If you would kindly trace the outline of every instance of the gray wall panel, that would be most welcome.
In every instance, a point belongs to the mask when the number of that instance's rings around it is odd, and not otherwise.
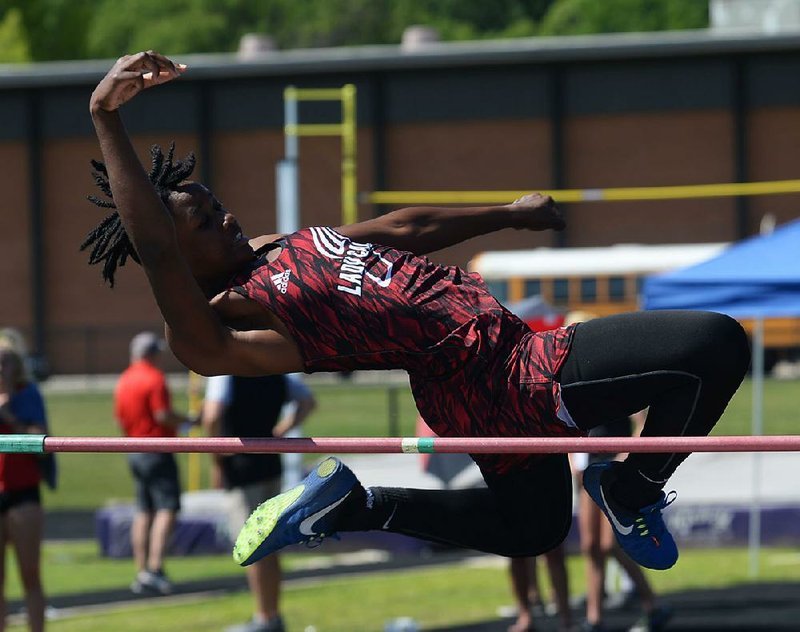
[[[28,114],[27,110],[26,93],[19,91],[5,92],[0,100],[0,140],[20,140],[25,138],[28,122]]]
[[[748,102],[754,107],[773,106],[800,106],[800,55],[794,54],[787,54],[779,56],[768,55],[747,59],[747,70]]]
[[[542,66],[532,67],[517,67],[439,70],[429,71],[386,73],[386,123],[418,122],[432,120],[459,120],[501,118],[537,118],[547,115],[549,94],[546,69]]]
[[[566,114],[585,115],[684,109],[703,109],[724,108],[729,106],[732,84],[732,71],[730,61],[715,59],[678,59],[667,61],[634,61],[570,66],[565,77]]]
[[[283,93],[284,83],[268,79],[263,80],[235,80],[216,83],[212,92],[212,115],[211,126],[213,130],[224,131],[283,126]]]
[[[181,133],[194,131],[198,123],[198,107],[195,86],[186,83],[159,87],[157,90],[148,90],[123,107],[123,117],[127,128],[131,133],[152,132]],[[59,138],[92,135],[93,131],[91,120],[88,109],[91,90],[87,88],[67,88],[43,92],[43,133],[46,138]]]
[[[79,88],[68,88],[41,92],[42,102],[42,129],[44,138],[59,138],[92,135],[93,129],[89,109],[89,98],[92,91]]]

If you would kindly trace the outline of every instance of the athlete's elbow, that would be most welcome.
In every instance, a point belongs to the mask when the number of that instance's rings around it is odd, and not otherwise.
[[[210,347],[208,343],[200,345],[195,341],[188,341],[169,335],[168,340],[170,348],[176,358],[180,362],[189,370],[202,376],[208,377],[227,374],[219,360],[222,356],[221,349]]]

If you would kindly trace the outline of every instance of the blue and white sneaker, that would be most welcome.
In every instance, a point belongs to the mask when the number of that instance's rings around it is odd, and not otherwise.
[[[234,560],[244,567],[288,545],[299,543],[318,544],[326,537],[335,535],[338,519],[341,515],[343,503],[350,498],[364,497],[365,492],[353,472],[338,459],[331,456],[321,463],[297,486],[266,501],[257,507],[246,521],[237,538],[233,551]]]
[[[674,539],[667,529],[661,513],[664,508],[673,502],[676,496],[675,491],[666,495],[662,492],[659,500],[654,504],[641,508],[637,511],[622,506],[611,497],[609,490],[618,477],[619,462],[603,462],[590,465],[584,472],[583,485],[593,500],[605,514],[611,524],[617,540],[623,550],[636,562],[646,568],[662,570],[672,567],[678,559],[678,551]]]

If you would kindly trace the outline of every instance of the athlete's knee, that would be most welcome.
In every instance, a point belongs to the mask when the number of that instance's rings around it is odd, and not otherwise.
[[[741,381],[750,366],[750,345],[746,332],[738,321],[724,314],[708,312],[706,316],[705,330],[712,348],[710,350],[717,365],[717,369],[734,380]]]
[[[525,524],[517,525],[517,538],[508,540],[504,544],[506,550],[501,554],[510,557],[532,557],[540,555],[555,548],[565,540],[571,527],[572,515],[571,510],[563,512],[559,515],[541,515],[541,522],[533,527]]]

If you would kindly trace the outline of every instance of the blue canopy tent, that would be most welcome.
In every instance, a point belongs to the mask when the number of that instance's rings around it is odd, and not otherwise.
[[[753,341],[753,402],[752,433],[758,435],[763,433],[764,318],[800,316],[800,219],[780,227],[770,234],[754,237],[735,244],[716,257],[692,266],[646,279],[643,289],[643,309],[694,309],[721,312],[734,317],[754,319]],[[760,539],[760,511],[757,494],[761,455],[754,455],[754,502],[750,512],[751,574],[758,573],[758,543]]]
[[[800,219],[782,226],[769,235],[753,237],[731,246],[718,256],[696,265],[646,279],[643,290],[643,308],[648,309],[698,309],[722,312],[735,317],[758,318],[800,315]]]

